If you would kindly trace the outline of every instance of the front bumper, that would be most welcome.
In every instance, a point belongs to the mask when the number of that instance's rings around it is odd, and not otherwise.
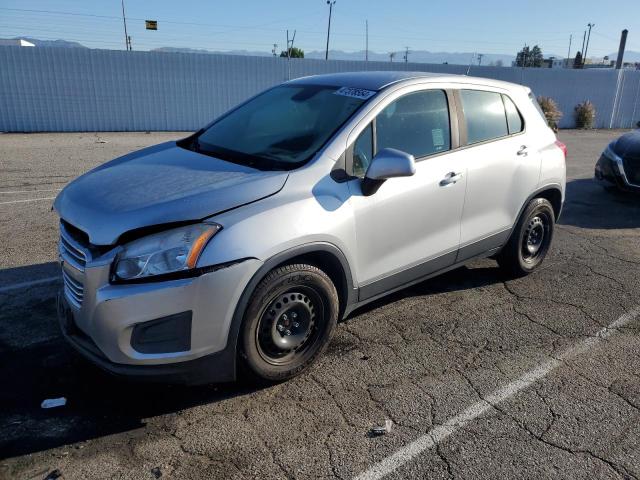
[[[114,374],[146,379],[185,383],[234,380],[235,345],[229,345],[229,334],[237,303],[249,281],[261,264],[259,260],[249,259],[196,277],[158,282],[113,285],[108,282],[109,265],[87,265],[82,272],[63,261],[62,266],[65,275],[84,287],[80,305],[65,287],[60,296],[58,312],[63,335],[75,349],[102,368]],[[132,335],[137,325],[182,313],[191,312],[190,340],[186,350],[143,353],[135,349]],[[233,352],[229,359],[229,346]]]
[[[640,186],[632,184],[625,173],[623,162],[620,160],[610,158],[603,153],[600,157],[596,164],[594,174],[595,180],[604,185],[616,187],[621,190],[636,193],[640,193]]]

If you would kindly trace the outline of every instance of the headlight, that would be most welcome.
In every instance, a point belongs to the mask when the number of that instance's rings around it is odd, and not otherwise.
[[[193,269],[195,267],[200,254],[208,242],[222,227],[213,223],[202,223],[169,230],[142,238],[126,244],[123,251],[118,255],[113,272],[117,280],[130,280],[160,275]]]

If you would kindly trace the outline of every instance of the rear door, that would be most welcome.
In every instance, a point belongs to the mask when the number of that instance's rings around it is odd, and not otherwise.
[[[540,169],[540,156],[529,137],[524,119],[507,92],[469,89],[461,89],[457,93],[461,114],[461,133],[467,169],[467,194],[462,218],[460,251],[456,261],[461,261],[494,248],[501,247],[507,240],[521,208],[528,197],[537,187]]]
[[[361,288],[360,300],[369,298],[412,281],[420,277],[450,265],[454,262],[459,244],[460,226],[466,183],[465,167],[460,156],[452,151],[452,137],[457,145],[457,135],[453,134],[450,123],[450,104],[445,90],[431,89],[409,93],[391,101],[359,135],[347,153],[352,158],[354,179],[349,182],[356,229],[356,269]],[[416,173],[410,177],[389,179],[371,196],[363,196],[360,186],[367,168],[375,152],[387,147],[399,149],[416,157]],[[452,174],[458,175],[451,181]]]

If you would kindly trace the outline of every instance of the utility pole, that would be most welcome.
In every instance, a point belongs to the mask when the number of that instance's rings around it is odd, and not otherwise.
[[[287,42],[286,46],[287,58],[287,73],[288,75],[287,79],[290,80],[291,78],[291,68],[290,63],[291,55],[291,51],[293,48],[296,32],[296,30],[294,30],[292,39],[290,41],[289,38],[289,30],[286,31]]]
[[[478,56],[478,66],[480,66],[482,61],[482,59],[484,55],[484,54],[479,53]]]
[[[405,49],[405,53],[403,57],[405,63],[408,63],[408,56],[410,52],[408,46],[406,46]]]
[[[584,64],[584,58],[585,60],[584,54],[585,50],[586,32],[586,30],[585,30],[583,35],[583,39],[582,48],[580,51],[582,56],[582,62],[579,68],[582,68]]]
[[[327,40],[326,45],[325,60],[328,60],[329,43],[331,22],[332,10],[333,5],[336,3],[336,0],[326,0],[326,2],[329,6],[329,17],[328,21]]]
[[[396,53],[397,52],[389,52],[389,54],[390,62],[393,63],[393,58],[395,57]]]
[[[365,20],[365,33],[366,37],[365,52],[365,61],[368,61],[368,20]]]
[[[131,43],[130,38],[127,33],[127,29],[125,11],[124,0],[121,0],[122,11],[124,28],[125,44],[125,50],[131,50]]]
[[[627,29],[624,29],[621,34],[620,42],[619,47],[615,68],[618,69],[618,70],[622,68],[624,52],[625,50],[626,42],[628,31]]]
[[[587,54],[589,43],[591,30],[595,25],[596,24],[588,23],[588,33],[586,42],[585,49],[583,53],[583,63],[585,63],[587,59]]]
[[[570,34],[569,45],[568,51],[566,65],[565,63],[565,68],[568,68],[570,60],[571,49],[572,39],[572,34]]]

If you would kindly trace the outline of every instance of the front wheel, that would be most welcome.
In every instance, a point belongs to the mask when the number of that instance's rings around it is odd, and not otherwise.
[[[508,242],[498,255],[497,260],[502,270],[510,276],[517,277],[527,275],[536,269],[543,261],[550,247],[554,232],[555,216],[553,208],[549,201],[543,198],[535,198],[529,204],[521,216]]]
[[[251,374],[259,379],[271,382],[287,380],[303,372],[320,356],[329,343],[337,322],[339,301],[335,287],[326,273],[314,266],[303,264],[296,264],[280,267],[270,272],[257,286],[248,305],[241,330],[240,353],[242,363]]]

